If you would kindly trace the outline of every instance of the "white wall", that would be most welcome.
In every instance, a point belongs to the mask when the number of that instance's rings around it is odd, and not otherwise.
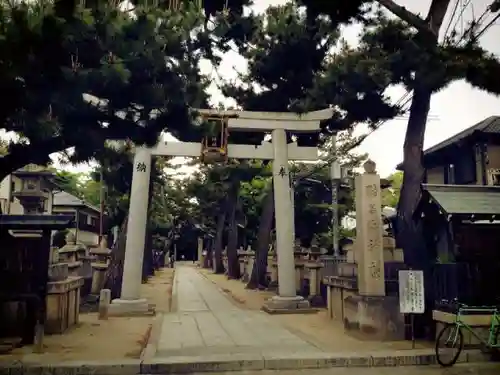
[[[348,229],[354,229],[356,226],[356,222],[355,213],[354,211],[349,213],[341,219],[341,224],[340,222],[341,227]]]
[[[11,192],[11,176],[9,175],[1,181],[0,186],[0,201],[2,212],[6,214],[9,213],[10,200]]]
[[[88,246],[97,246],[99,242],[99,234],[79,229],[73,228],[68,229],[74,234],[77,241],[84,244]],[[75,220],[79,220],[76,217],[76,210],[71,208],[67,206],[59,206],[54,207],[54,214],[62,214],[75,215]],[[88,215],[87,224],[90,224],[90,218],[93,217],[99,219],[98,215],[93,215],[86,211],[81,212]]]
[[[356,228],[356,213],[357,212],[353,211],[347,214],[341,221],[341,226],[347,229],[352,229]],[[387,216],[391,216],[395,214],[396,214],[396,209],[392,207],[386,206],[382,208],[382,215]]]
[[[71,227],[70,231],[74,233],[76,238],[79,243],[82,243],[88,246],[97,246],[98,244],[99,238],[98,234],[86,231],[78,230],[78,233],[76,233],[76,229]]]

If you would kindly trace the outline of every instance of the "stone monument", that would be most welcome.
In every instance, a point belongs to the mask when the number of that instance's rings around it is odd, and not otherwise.
[[[364,165],[364,173],[356,177],[355,183],[356,221],[356,258],[358,262],[358,294],[368,296],[385,296],[384,262],[383,255],[383,232],[382,223],[380,178],[376,172],[376,166],[373,161],[369,160]]]
[[[364,165],[364,173],[356,177],[355,182],[356,196],[356,235],[355,256],[357,263],[357,293],[344,299],[344,326],[353,333],[361,334],[364,339],[369,338],[383,340],[397,340],[404,339],[405,328],[403,315],[399,313],[399,301],[397,296],[385,296],[384,258],[383,254],[383,234],[381,208],[381,197],[380,178],[376,172],[376,164],[369,159]]]

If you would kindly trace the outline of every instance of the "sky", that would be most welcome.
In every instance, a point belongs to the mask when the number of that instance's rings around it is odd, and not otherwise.
[[[500,115],[500,98],[494,96],[473,88],[465,82],[458,81],[453,83],[432,97],[430,113],[431,120],[428,124],[425,136],[425,149],[430,147],[479,122],[489,116]],[[381,176],[387,176],[394,171],[397,164],[402,161],[402,149],[406,127],[406,121],[399,119],[386,122],[375,132],[368,137],[359,148],[359,152],[368,153],[370,158],[376,162],[378,171]],[[222,77],[226,79],[236,78],[236,71],[245,71],[246,67],[245,60],[235,52],[231,51],[225,54],[219,72]],[[500,20],[481,37],[480,42],[485,49],[500,56]],[[477,18],[493,0],[472,0],[467,7],[457,25],[459,32],[475,14]],[[398,4],[425,18],[431,0],[395,0]],[[269,5],[282,5],[288,0],[255,0],[254,10],[262,13]],[[359,27],[353,26],[344,29],[342,35],[350,44],[356,45]],[[387,92],[395,103],[405,94],[404,88],[389,88]],[[224,97],[217,91],[215,82],[209,90],[214,103],[224,101]],[[216,82],[217,76],[209,64],[201,64],[200,68],[204,74],[211,74]],[[65,169],[76,171],[88,171],[89,165],[78,166],[64,166]],[[443,25],[447,25],[452,13],[451,5]],[[356,133],[363,133],[367,130],[363,125],[359,125]],[[183,163],[183,159],[177,159],[175,163]],[[181,168],[181,171],[190,172],[188,168]],[[466,4],[469,0],[456,0]]]

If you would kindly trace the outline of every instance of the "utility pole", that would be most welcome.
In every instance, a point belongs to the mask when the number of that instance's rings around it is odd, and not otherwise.
[[[338,193],[339,185],[341,178],[341,167],[337,160],[336,160],[331,163],[330,168],[331,187],[332,207],[332,218],[331,222],[332,228],[332,243],[335,257],[339,255],[339,221],[338,198]]]
[[[99,245],[103,244],[102,243],[103,235],[103,231],[104,225],[103,227],[104,206],[104,191],[103,172],[103,168],[101,164],[100,171],[100,209],[99,230]]]

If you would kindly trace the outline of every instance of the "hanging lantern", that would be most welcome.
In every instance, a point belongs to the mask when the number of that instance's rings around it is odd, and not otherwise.
[[[201,161],[206,164],[223,163],[227,162],[228,155],[227,152],[228,139],[227,120],[224,116],[212,116],[205,119],[213,126],[211,134],[204,137],[202,141],[202,146]]]

